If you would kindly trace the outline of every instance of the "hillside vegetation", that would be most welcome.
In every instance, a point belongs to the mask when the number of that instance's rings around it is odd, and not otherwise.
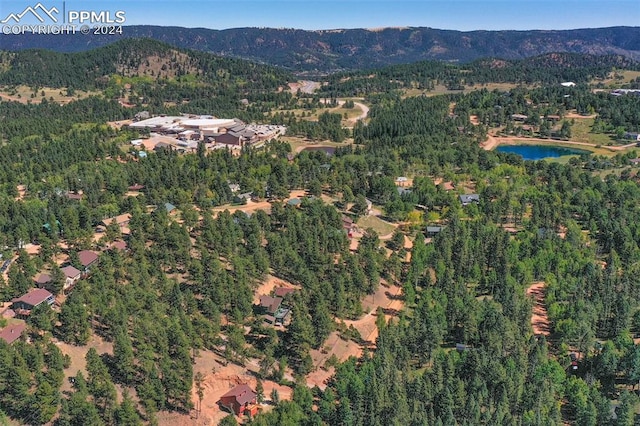
[[[195,49],[222,55],[242,58],[284,67],[290,70],[323,73],[341,70],[354,70],[427,60],[439,60],[451,62],[467,62],[483,58],[519,59],[554,52],[568,52],[600,55],[618,54],[640,61],[640,27],[620,27],[551,31],[475,31],[465,32],[418,27],[386,28],[377,30],[351,29],[324,31],[308,31],[292,29],[242,28],[219,30],[148,26],[129,26],[124,28],[123,35],[94,35],[79,37],[71,35],[58,35],[49,37],[22,35],[1,35],[2,45],[9,50],[21,50],[27,48],[42,48],[65,52],[88,50],[111,43],[118,38],[151,38],[184,48]]]

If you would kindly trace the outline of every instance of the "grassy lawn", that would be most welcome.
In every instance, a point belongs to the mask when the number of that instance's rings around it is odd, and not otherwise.
[[[590,133],[594,122],[594,118],[576,118],[572,127],[571,128],[571,140],[574,141],[592,143],[598,145],[605,145],[612,144],[613,140],[608,135],[602,134]]]
[[[291,109],[285,111],[293,113],[298,118],[309,121],[318,121],[319,116],[324,112],[339,114],[343,117],[341,124],[346,127],[352,124],[349,121],[362,114],[362,109],[356,105],[352,108],[345,108],[342,106],[327,108],[304,109],[304,108]],[[346,113],[346,119],[344,118]]]
[[[502,91],[507,91],[521,86],[521,85],[510,83],[489,83],[487,84],[480,84],[472,86],[465,86],[465,90],[449,90],[443,85],[436,85],[434,90],[430,91],[415,89],[408,89],[403,91],[403,96],[406,97],[421,96],[419,95],[433,96],[447,94],[458,94],[463,93],[465,94],[482,89],[486,89],[489,91],[497,90]]]
[[[616,74],[622,76],[622,79],[617,79],[613,78],[613,74],[610,75],[609,78],[602,80],[592,80],[591,84],[603,83],[606,87],[615,88],[619,87],[623,84],[628,83],[637,78],[640,77],[640,71],[623,70],[625,71],[616,71]]]
[[[311,145],[316,146],[320,145],[330,147],[343,147],[352,143],[353,139],[348,137],[343,143],[339,143],[333,142],[326,140],[322,141],[310,140],[303,137],[293,136],[284,136],[279,138],[280,141],[289,143],[291,147],[292,152],[296,152],[300,148],[306,147]]]
[[[357,223],[358,227],[364,230],[368,228],[372,228],[379,236],[383,236],[391,234],[395,230],[395,226],[387,222],[386,222],[375,216],[364,216],[359,219]]]
[[[43,97],[45,97],[50,102],[53,97],[53,102],[60,103],[67,103],[79,99],[85,98],[91,95],[98,95],[100,92],[88,92],[76,90],[74,96],[66,96],[67,88],[39,88],[35,93],[35,97],[31,97],[34,92],[30,87],[22,85],[14,88],[6,87],[0,87],[0,94],[4,95],[25,103],[30,100],[33,103],[40,103]],[[42,96],[43,91],[44,92],[44,96]]]

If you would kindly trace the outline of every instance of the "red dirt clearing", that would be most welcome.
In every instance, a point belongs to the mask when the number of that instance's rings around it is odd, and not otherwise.
[[[260,304],[260,296],[265,295],[270,295],[273,290],[278,287],[282,287],[296,289],[300,290],[300,287],[293,284],[287,281],[275,277],[269,274],[266,279],[256,290],[254,294],[253,302],[254,306]]]
[[[209,351],[200,351],[194,366],[194,375],[199,372],[203,374],[204,378],[202,386],[203,390],[203,397],[201,411],[198,415],[194,409],[190,414],[184,414],[173,412],[164,412],[158,413],[158,425],[163,426],[175,426],[216,425],[229,414],[218,406],[219,398],[232,388],[240,384],[247,384],[255,391],[257,381],[254,370],[258,369],[250,362],[246,368],[232,363],[224,364],[223,358]],[[264,380],[263,382],[265,399],[269,402],[272,389],[277,388],[280,400],[290,400],[292,395],[292,389],[288,387],[279,385],[272,381]],[[194,406],[198,405],[197,389],[195,383],[192,389],[192,399]],[[272,405],[262,404],[263,411],[271,409]],[[240,421],[240,417],[235,418]]]
[[[546,308],[544,304],[545,290],[545,282],[535,282],[527,290],[526,294],[532,297],[534,301],[533,311],[532,313],[531,322],[534,334],[548,336],[550,333],[550,325]]]
[[[353,326],[360,334],[364,343],[361,345],[351,340],[343,340],[336,331],[331,334],[323,346],[323,350],[311,350],[314,367],[314,371],[307,376],[307,383],[309,387],[317,386],[323,390],[326,386],[326,381],[332,376],[334,369],[323,369],[325,363],[333,354],[341,363],[352,356],[360,357],[365,347],[373,350],[378,336],[378,330],[376,326],[377,308],[382,307],[387,322],[392,318],[397,316],[404,306],[401,296],[401,288],[397,286],[389,286],[383,282],[373,295],[366,296],[362,303],[364,309],[367,314],[357,320],[343,320],[344,324],[348,327]]]

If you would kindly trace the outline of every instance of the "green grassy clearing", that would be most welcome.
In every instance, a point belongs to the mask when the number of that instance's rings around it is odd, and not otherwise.
[[[387,222],[386,222],[375,216],[364,216],[359,219],[357,223],[358,227],[364,230],[365,229],[370,228],[374,230],[379,236],[383,236],[391,234],[395,230],[395,226]]]

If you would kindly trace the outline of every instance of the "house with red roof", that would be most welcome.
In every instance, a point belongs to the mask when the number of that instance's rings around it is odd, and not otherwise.
[[[10,325],[1,330],[0,331],[0,339],[5,340],[9,344],[11,344],[20,338],[22,334],[26,329],[26,325],[23,321],[19,323]]]
[[[82,271],[85,275],[89,273],[91,268],[97,263],[99,258],[98,254],[92,251],[87,250],[83,250],[78,253],[78,258],[80,262],[83,267],[83,271]]]
[[[277,287],[274,291],[274,296],[277,298],[284,298],[288,295],[293,293],[297,290],[295,288],[281,287]]]
[[[28,317],[33,309],[43,303],[47,303],[50,307],[55,301],[55,298],[53,294],[44,289],[34,289],[19,298],[12,299],[12,308],[18,317]]]
[[[42,273],[38,275],[34,281],[37,287],[41,288],[45,288],[52,283],[53,279],[50,275],[45,273]]]
[[[259,408],[257,404],[257,395],[247,384],[242,384],[235,387],[223,395],[221,397],[219,402],[221,406],[227,409],[233,413],[239,416],[247,414],[253,416],[257,413]]]

